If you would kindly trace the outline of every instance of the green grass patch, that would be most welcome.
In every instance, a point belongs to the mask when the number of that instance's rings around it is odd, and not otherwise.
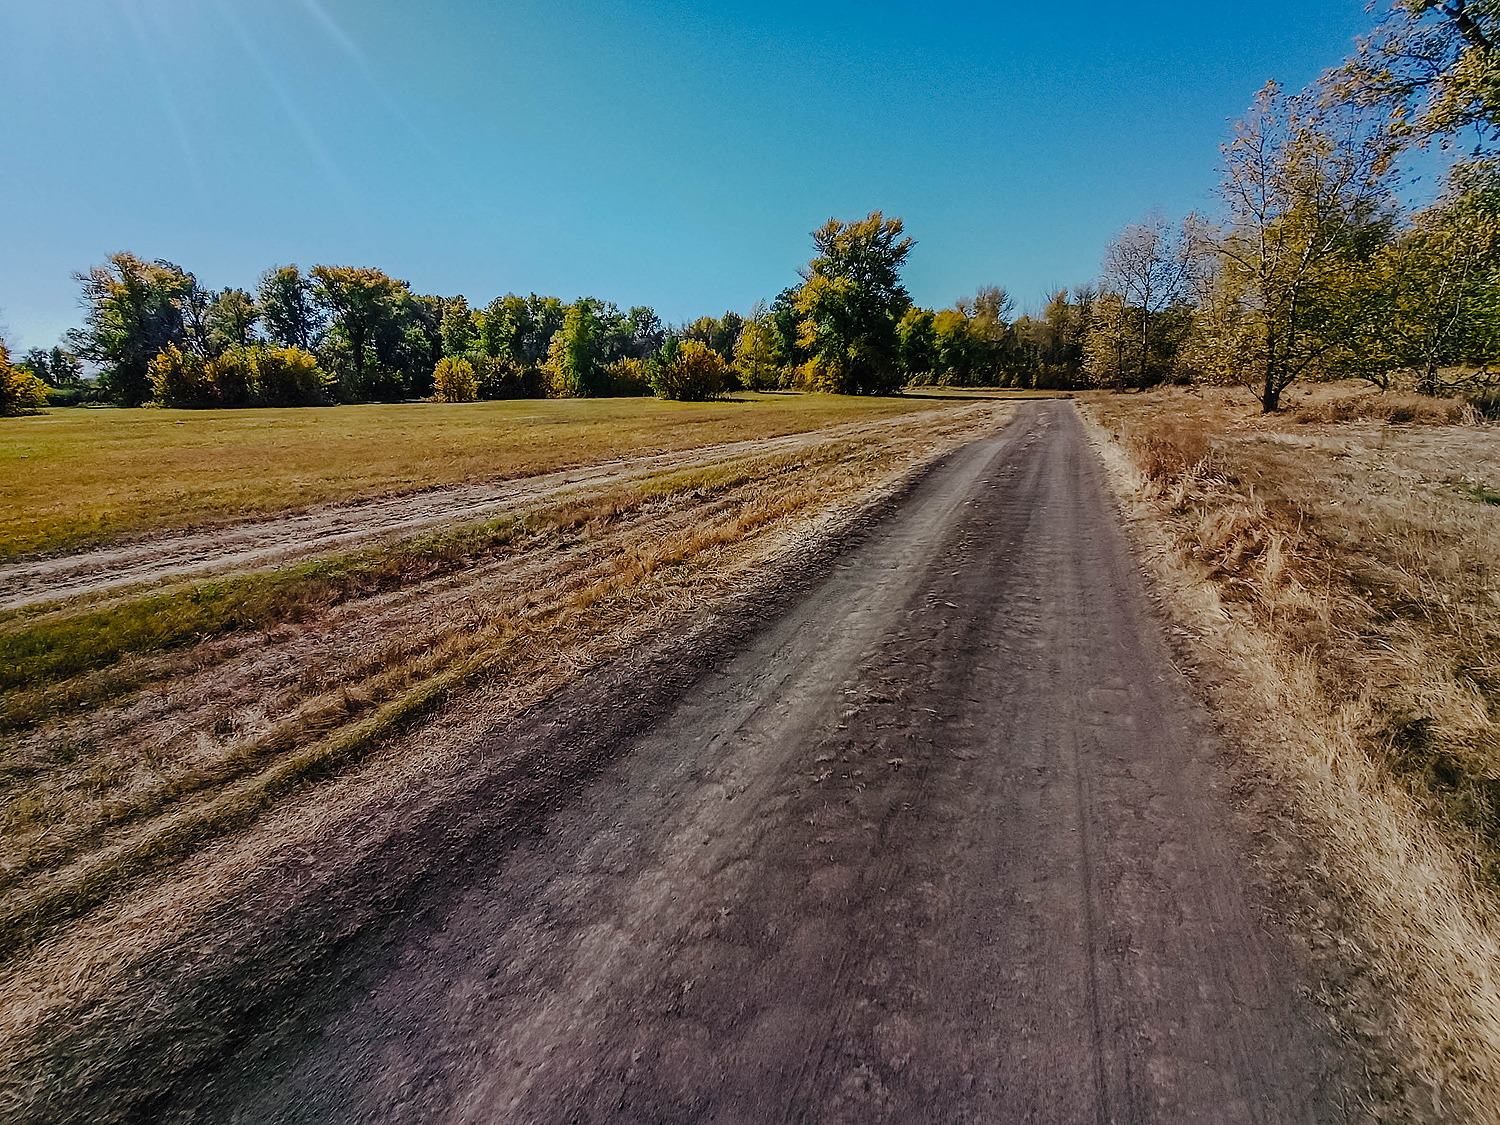
[[[1471,501],[1491,505],[1500,506],[1500,492],[1492,488],[1485,482],[1473,479],[1462,478],[1449,482],[1455,491],[1464,498]]]

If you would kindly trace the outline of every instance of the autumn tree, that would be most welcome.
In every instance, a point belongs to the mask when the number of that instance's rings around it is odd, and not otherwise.
[[[1471,129],[1479,134],[1481,147],[1493,152],[1500,129],[1500,5],[1493,0],[1406,0],[1393,4],[1372,34],[1361,40],[1355,54],[1338,70],[1328,76],[1326,83],[1332,96],[1355,105],[1380,107],[1391,115],[1392,134],[1401,142],[1426,145],[1436,138],[1450,138]]]
[[[886,220],[878,210],[864,220],[846,223],[833,219],[812,234],[819,255],[806,268],[796,307],[801,316],[799,342],[810,354],[805,368],[810,385],[838,393],[890,394],[901,386],[902,374],[898,360],[897,323],[912,303],[900,279],[900,270],[914,242],[902,237],[903,225],[899,218]]]
[[[187,333],[183,306],[188,295],[196,288],[195,279],[177,266],[164,262],[149,262],[124,252],[112,255],[104,263],[74,277],[83,287],[84,325],[67,333],[72,352],[101,365],[100,384],[108,398],[120,405],[137,406],[151,398],[152,389],[148,368],[152,359],[167,345],[184,345]]]
[[[1290,98],[1269,82],[1225,146],[1219,194],[1224,208],[1224,226],[1203,232],[1203,245],[1219,259],[1217,277],[1227,299],[1236,300],[1255,329],[1255,370],[1264,412],[1277,411],[1283,390],[1298,378],[1342,375],[1352,327],[1361,315],[1356,284],[1363,269],[1385,241],[1391,220],[1389,175],[1395,149],[1385,124],[1349,105],[1327,104],[1310,92]]]
[[[697,340],[715,351],[728,363],[734,361],[736,345],[746,321],[733,311],[726,311],[721,318],[706,316],[699,318],[682,330],[682,338]]]
[[[744,385],[752,390],[771,390],[782,385],[783,371],[778,359],[776,335],[768,308],[763,302],[757,302],[742,326],[735,345],[735,366]]]
[[[478,397],[479,381],[474,369],[467,359],[453,356],[445,356],[437,363],[434,373],[434,396],[439,401],[451,403],[473,402]]]
[[[699,340],[669,337],[661,350],[648,365],[651,386],[659,397],[683,401],[703,401],[722,397],[728,388],[729,367],[718,353]]]
[[[48,388],[41,378],[26,368],[11,363],[10,353],[4,341],[0,339],[0,415],[15,415],[33,413],[45,406],[48,400]]]

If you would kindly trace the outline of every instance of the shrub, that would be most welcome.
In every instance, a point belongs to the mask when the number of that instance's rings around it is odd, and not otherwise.
[[[607,365],[606,369],[609,379],[608,394],[618,397],[634,397],[651,395],[653,390],[647,365],[644,361],[634,358],[624,358]]]
[[[18,367],[11,363],[8,350],[0,343],[0,415],[16,415],[34,413],[48,403],[48,389],[45,382],[27,369]]]
[[[545,371],[533,366],[522,366],[500,357],[486,359],[479,385],[479,397],[486,399],[526,399],[546,397],[547,383]]]
[[[191,352],[185,352],[170,343],[153,357],[147,369],[155,400],[162,405],[172,407],[207,407],[217,405],[217,396],[208,359]]]
[[[465,358],[445,357],[436,366],[434,373],[434,397],[441,402],[473,402],[478,398],[479,381],[472,366]]]
[[[720,355],[698,340],[670,340],[651,364],[651,386],[659,397],[683,401],[702,401],[723,397],[727,383],[727,366]]]
[[[298,406],[326,404],[330,400],[329,389],[330,376],[321,369],[316,358],[312,353],[297,347],[266,347],[252,350],[253,370],[252,398],[263,406]]]
[[[252,347],[232,350],[217,358],[207,358],[170,345],[152,359],[149,370],[155,401],[164,406],[184,408],[317,405],[328,402],[328,379],[313,355],[299,348]]]

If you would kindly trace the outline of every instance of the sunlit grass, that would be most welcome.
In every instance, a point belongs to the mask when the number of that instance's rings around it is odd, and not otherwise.
[[[158,529],[185,527],[360,497],[415,491],[432,486],[536,474],[611,460],[747,439],[766,438],[942,407],[945,399],[930,396],[870,399],[783,394],[745,395],[721,403],[674,403],[654,399],[528,400],[466,404],[379,404],[296,410],[142,410],[60,409],[35,417],[0,419],[0,558],[66,549]]]

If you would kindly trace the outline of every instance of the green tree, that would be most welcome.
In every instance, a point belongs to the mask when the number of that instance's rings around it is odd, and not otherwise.
[[[23,367],[52,387],[62,389],[79,387],[82,383],[83,365],[76,355],[55,345],[50,351],[39,348],[30,349],[18,366]]]
[[[269,269],[261,278],[257,291],[258,303],[266,332],[271,340],[285,347],[310,351],[317,346],[324,320],[316,298],[316,283],[295,265]]]
[[[561,328],[550,344],[547,365],[553,395],[561,397],[600,397],[608,394],[609,377],[601,361],[600,337],[601,329],[597,302],[583,298],[566,307]]]
[[[658,352],[666,338],[666,331],[661,319],[652,308],[644,305],[630,308],[628,316],[631,328],[631,341],[630,356],[644,361]]]
[[[440,331],[444,356],[461,356],[479,344],[480,336],[474,317],[465,298],[460,296],[447,301],[441,315]]]
[[[913,306],[904,313],[897,326],[898,359],[905,379],[909,382],[930,382],[935,378],[939,365],[935,326],[935,315],[932,311]]]
[[[226,288],[219,293],[208,307],[205,316],[205,325],[210,354],[217,355],[232,349],[243,349],[250,344],[254,327],[261,317],[261,311],[249,293],[242,289]]]
[[[151,398],[152,388],[148,369],[152,359],[167,345],[186,345],[188,336],[183,307],[196,289],[195,279],[177,266],[164,262],[149,262],[124,252],[109,256],[105,263],[73,276],[83,287],[84,325],[67,333],[72,352],[101,365],[100,386],[108,398],[120,405],[137,406]]]
[[[770,322],[775,334],[778,362],[784,368],[796,368],[802,366],[809,357],[800,344],[800,323],[802,318],[797,308],[797,299],[800,287],[787,287],[777,297],[770,308]]]
[[[914,240],[902,237],[903,225],[900,219],[886,220],[878,210],[861,221],[846,223],[833,219],[812,234],[819,255],[810,262],[795,306],[801,316],[799,342],[809,353],[805,375],[810,385],[839,393],[891,393],[902,385],[896,325],[912,303],[901,282],[899,273]]]
[[[1440,393],[1439,368],[1471,364],[1483,367],[1500,359],[1500,176],[1491,164],[1455,165],[1443,198],[1414,217],[1411,228],[1386,249],[1380,263],[1384,271],[1381,301],[1371,301],[1371,327],[1376,349],[1385,361],[1367,377],[1383,386],[1387,369],[1409,368],[1418,372],[1418,390],[1427,394]]]
[[[356,394],[364,394],[368,383],[366,369],[370,356],[367,351],[378,333],[388,338],[405,336],[398,326],[404,296],[408,294],[406,285],[373,268],[317,266],[311,271],[315,284],[315,298],[342,335],[347,345]]]
[[[521,371],[540,369],[547,359],[553,338],[561,328],[565,314],[563,304],[558,298],[540,297],[534,293],[525,299],[513,294],[495,300],[486,310],[481,326],[481,346],[488,355],[505,359]]]

